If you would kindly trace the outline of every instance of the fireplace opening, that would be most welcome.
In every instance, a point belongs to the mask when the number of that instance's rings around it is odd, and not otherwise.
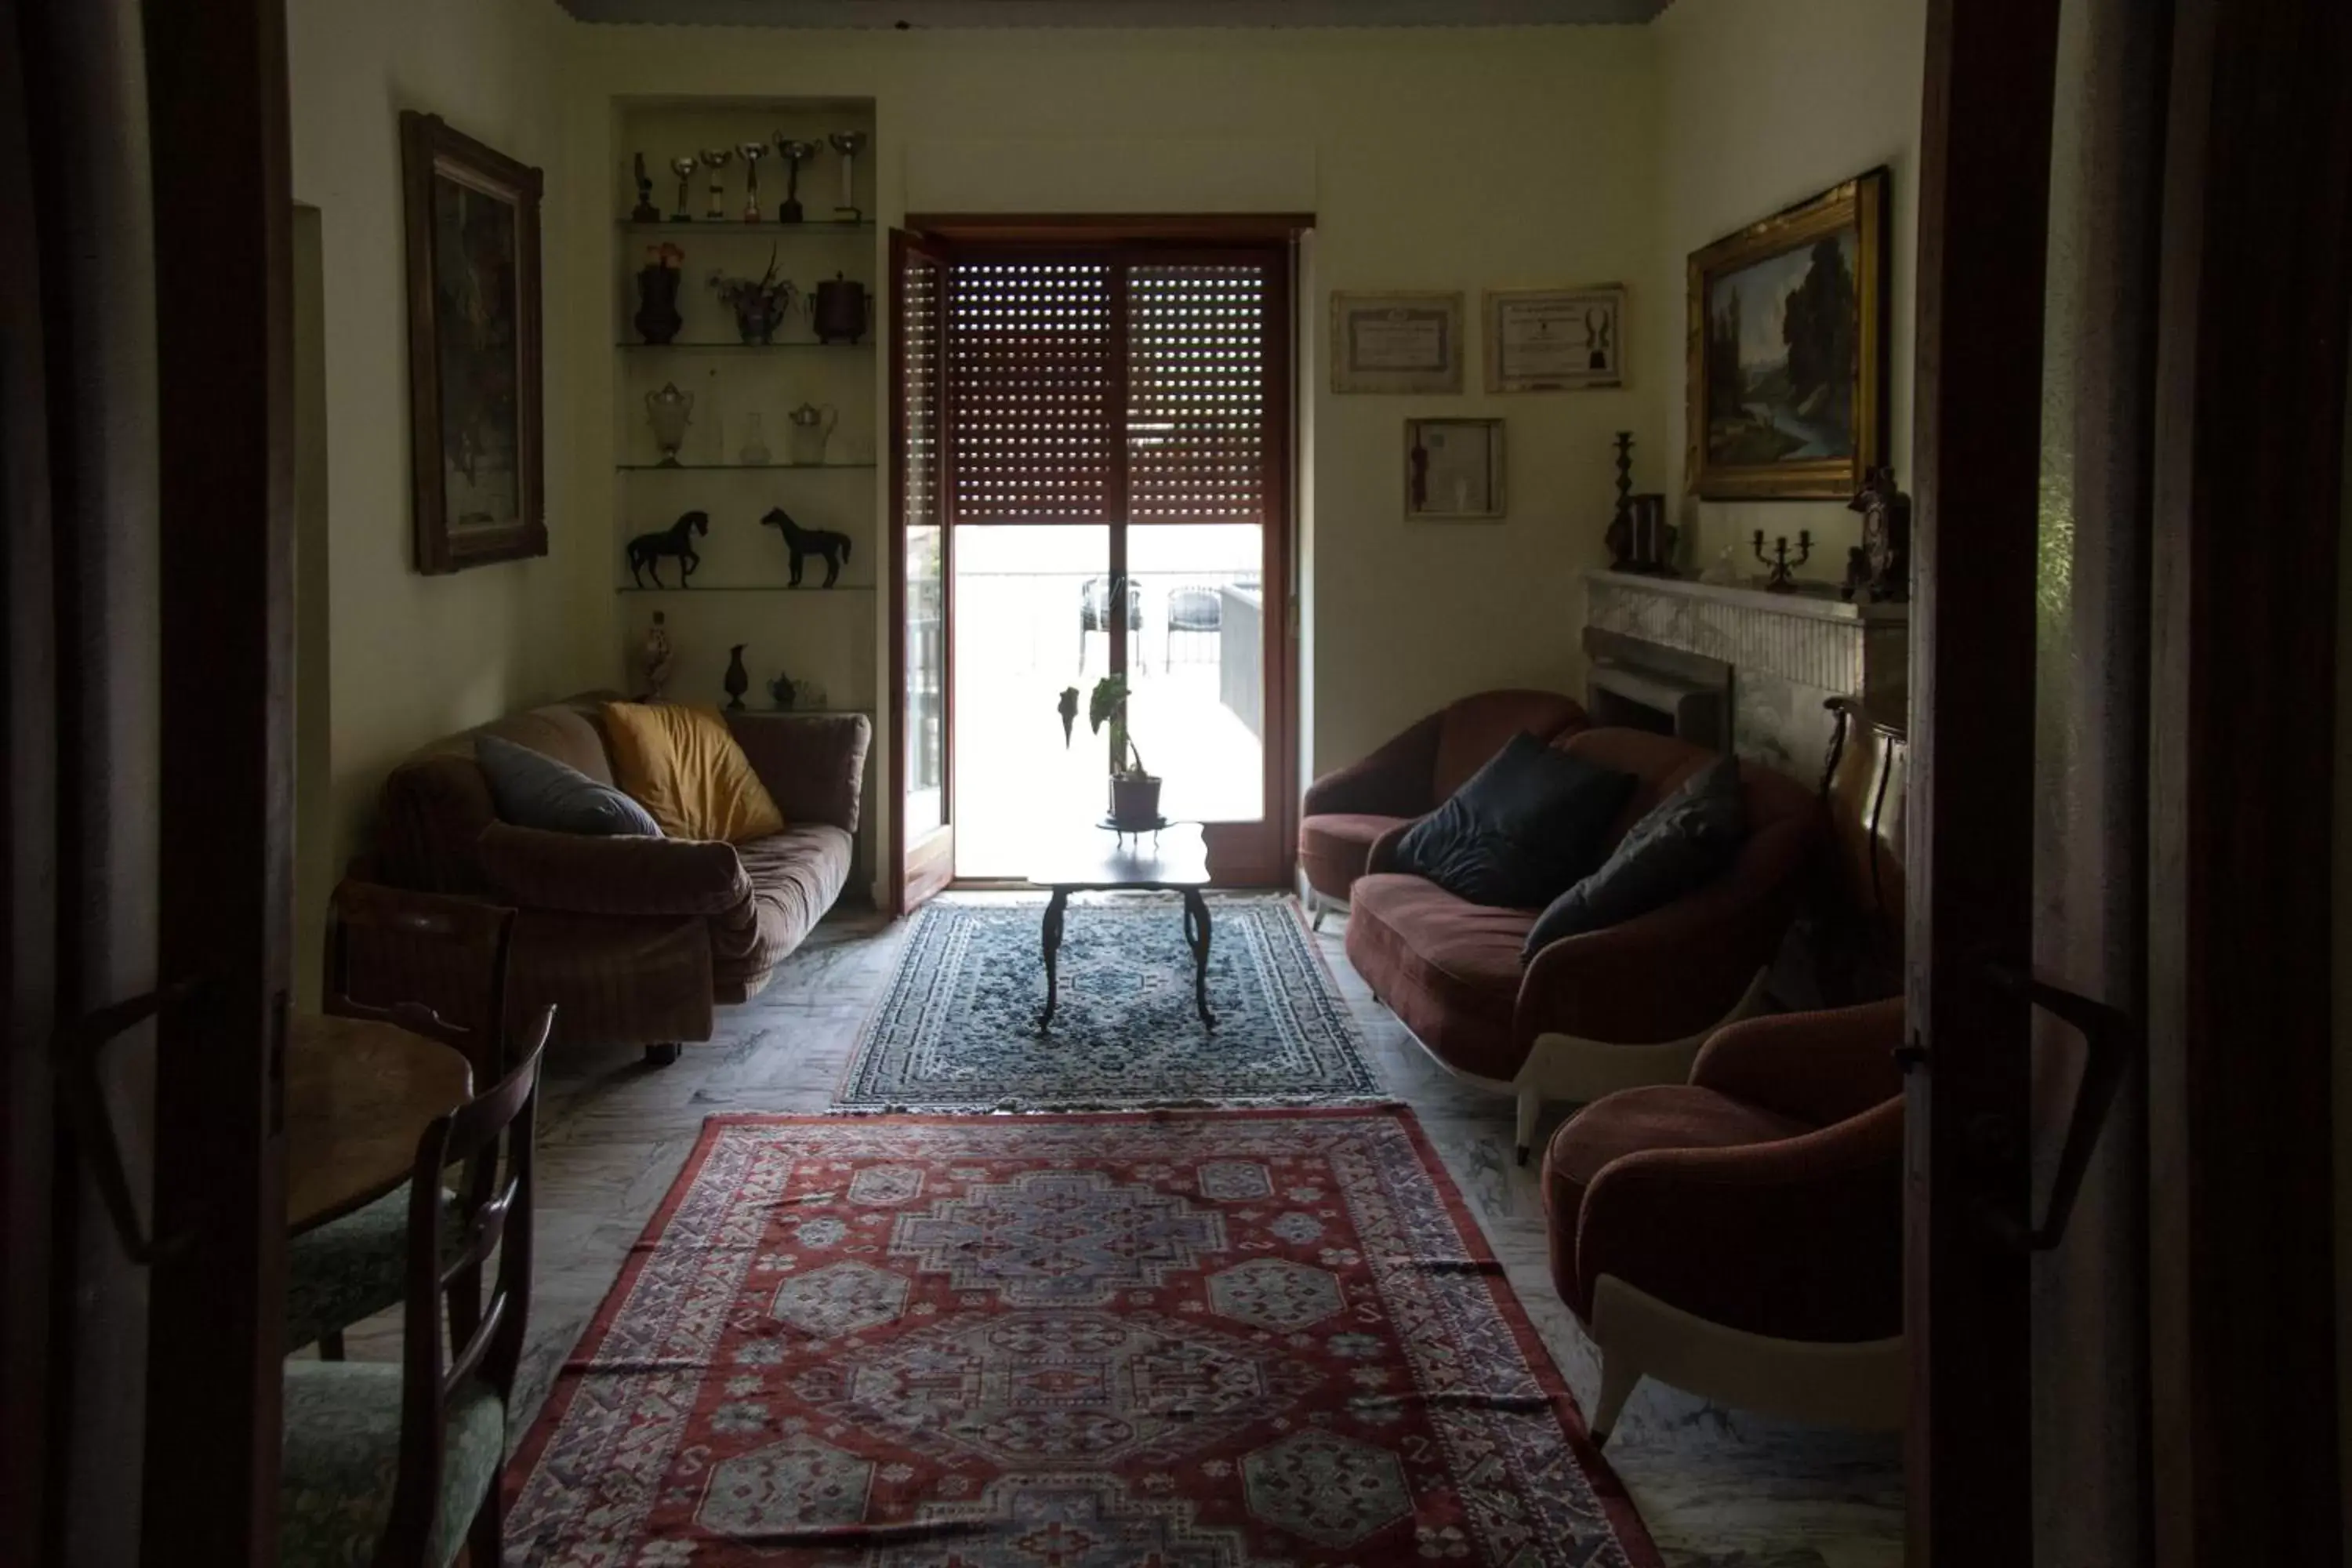
[[[1583,639],[1589,661],[1586,708],[1596,726],[1633,728],[1673,736],[1721,752],[1732,749],[1731,666],[1719,661],[1600,628],[1586,627]]]

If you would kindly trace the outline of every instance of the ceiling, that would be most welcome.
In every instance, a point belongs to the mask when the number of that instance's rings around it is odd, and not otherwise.
[[[1473,26],[1645,22],[1665,9],[1671,0],[559,0],[573,16],[584,21],[803,27],[1218,27]]]

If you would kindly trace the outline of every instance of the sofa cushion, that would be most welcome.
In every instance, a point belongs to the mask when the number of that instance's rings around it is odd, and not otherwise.
[[[1598,866],[1606,852],[1607,835],[1636,780],[1522,733],[1516,736],[1439,808],[1408,830],[1398,845],[1395,869],[1422,876],[1472,903],[1506,908],[1539,908]]]
[[[1526,962],[1552,942],[1624,922],[1666,904],[1713,879],[1732,862],[1746,834],[1746,814],[1738,760],[1727,755],[1692,775],[1629,830],[1601,866],[1554,899],[1529,931],[1522,956]]]
[[[1582,728],[1588,721],[1584,709],[1571,698],[1555,692],[1528,689],[1499,689],[1477,693],[1451,703],[1441,714],[1431,773],[1430,802],[1444,801],[1493,758],[1516,735],[1526,733],[1546,742],[1570,728]]]
[[[740,910],[712,919],[713,964],[719,1001],[737,1001],[758,990],[776,965],[800,944],[837,898],[848,877],[854,843],[848,833],[826,824],[805,824],[737,847],[751,888],[751,897]]]
[[[686,705],[614,702],[605,705],[604,717],[621,786],[644,805],[667,836],[740,844],[777,833],[784,826],[781,813],[717,709]]]
[[[1556,1131],[1544,1160],[1542,1190],[1551,1239],[1555,1285],[1581,1321],[1591,1321],[1591,1282],[1580,1279],[1576,1264],[1578,1220],[1587,1189],[1607,1165],[1628,1153],[1654,1149],[1719,1149],[1780,1141],[1813,1131],[1807,1123],[1759,1108],[1710,1089],[1688,1085],[1664,1085],[1622,1090],[1591,1103]],[[1662,1245],[1682,1245],[1681,1237],[1666,1237]]]
[[[660,837],[662,830],[643,806],[621,790],[601,784],[565,763],[496,735],[482,734],[475,740],[475,755],[486,776],[500,819],[514,825],[556,832],[600,836],[630,835]]]
[[[1347,900],[1353,883],[1363,875],[1371,846],[1383,834],[1411,819],[1376,814],[1336,813],[1306,816],[1300,823],[1299,862],[1310,887],[1329,899]]]
[[[1525,1054],[1513,1046],[1513,1024],[1522,972],[1517,954],[1535,911],[1477,906],[1417,876],[1384,873],[1365,876],[1354,884],[1345,947],[1349,959],[1378,996],[1432,1053],[1456,1070],[1506,1082],[1517,1074]]]

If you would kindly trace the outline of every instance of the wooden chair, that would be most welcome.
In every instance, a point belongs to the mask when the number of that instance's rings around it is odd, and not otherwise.
[[[465,1546],[476,1565],[499,1563],[502,1514],[499,1489],[512,1394],[524,1341],[531,1265],[532,1143],[541,1064],[555,1011],[551,1005],[533,1026],[520,1063],[491,1089],[433,1122],[419,1141],[409,1184],[403,1362],[394,1363],[295,1361],[286,1363],[278,1561],[286,1568],[369,1563],[379,1568],[446,1568]],[[463,1174],[448,1221],[440,1212],[443,1173],[461,1163]],[[484,1266],[497,1256],[488,1299],[483,1296]]]
[[[443,1042],[468,1057],[476,1085],[497,1081],[506,1068],[504,1018],[513,910],[347,879],[335,891],[331,910],[323,1010],[330,1015],[388,1023]],[[337,1220],[289,1238],[287,1271],[287,1345],[292,1349],[317,1341],[323,1359],[342,1359],[342,1329],[401,1301],[409,1204],[404,1189]]]

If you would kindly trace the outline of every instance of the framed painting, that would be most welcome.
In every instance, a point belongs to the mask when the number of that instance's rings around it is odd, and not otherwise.
[[[1332,294],[1329,354],[1333,393],[1458,394],[1463,390],[1462,352],[1464,294],[1444,291],[1346,293]]]
[[[1882,167],[1694,252],[1688,261],[1687,487],[1701,499],[1847,499],[1861,488],[1865,470],[1885,462],[1887,173]]]
[[[1504,423],[1501,419],[1426,418],[1405,421],[1404,466],[1405,515],[1409,521],[1469,521],[1499,519],[1506,516]]]
[[[408,283],[415,562],[427,574],[548,553],[544,513],[540,221],[542,174],[461,134],[434,116],[405,110],[401,117]]]
[[[1485,380],[1489,394],[1615,388],[1624,385],[1624,344],[1625,289],[1620,285],[1574,289],[1488,290],[1484,297]]]

